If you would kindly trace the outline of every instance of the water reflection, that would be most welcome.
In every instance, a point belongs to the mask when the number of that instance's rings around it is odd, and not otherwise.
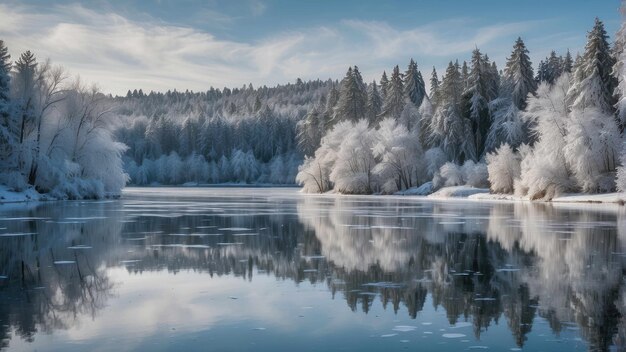
[[[0,336],[3,347],[10,347],[16,338],[31,342],[38,334],[70,329],[84,320],[98,320],[98,315],[116,295],[120,284],[111,278],[111,268],[124,268],[131,276],[153,271],[174,274],[192,270],[217,280],[224,277],[242,277],[254,290],[256,274],[299,283],[306,282],[327,286],[330,298],[344,300],[351,311],[367,313],[379,303],[387,311],[417,319],[428,303],[442,311],[450,325],[470,324],[477,341],[493,326],[506,324],[517,346],[524,347],[539,317],[546,320],[555,339],[567,332],[583,338],[589,350],[625,349],[626,345],[626,290],[623,280],[626,256],[626,215],[623,207],[572,207],[543,204],[491,204],[456,202],[426,202],[400,198],[337,197],[303,196],[291,191],[236,190],[180,191],[163,194],[153,190],[131,192],[121,201],[54,203],[0,210]]]

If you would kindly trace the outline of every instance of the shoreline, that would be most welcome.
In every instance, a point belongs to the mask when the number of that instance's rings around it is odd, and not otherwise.
[[[419,199],[437,201],[461,201],[484,202],[503,202],[516,203],[514,202],[553,204],[599,204],[623,206],[626,204],[626,192],[620,192],[593,194],[575,193],[569,193],[561,195],[550,200],[531,200],[525,197],[521,197],[510,194],[498,194],[490,193],[489,189],[466,186],[453,186],[442,188],[428,195],[412,194],[407,190],[393,194],[374,194],[370,195],[344,194],[334,192],[318,193],[299,193],[306,196],[378,197],[387,198],[398,198]],[[289,189],[302,188],[297,185],[252,184],[240,184],[227,183],[223,184],[163,185],[127,186],[118,194],[108,195],[101,199],[114,199],[121,198],[126,189],[148,189],[171,188],[191,189],[198,188],[217,189],[221,188],[228,189],[243,188],[253,189],[274,188]],[[0,185],[0,205],[9,204],[60,201],[68,200],[53,198],[46,194],[41,194],[32,188],[19,192],[10,191],[4,186]],[[91,199],[75,199],[79,200],[93,200]]]

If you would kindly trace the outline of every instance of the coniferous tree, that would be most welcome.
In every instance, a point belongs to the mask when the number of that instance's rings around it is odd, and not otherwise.
[[[561,69],[562,74],[563,73],[571,73],[573,68],[573,60],[570,52],[569,49],[568,49],[565,57],[564,57]]]
[[[335,108],[333,120],[333,123],[345,120],[356,122],[360,119],[365,118],[366,114],[367,95],[363,81],[356,65],[354,68],[349,68],[344,78],[341,82],[339,93],[339,99]]]
[[[404,97],[403,80],[398,66],[396,65],[393,70],[392,76],[387,89],[387,93],[385,97],[382,113],[383,117],[388,118],[393,118],[397,120],[400,116],[404,108]]]
[[[436,101],[435,97],[436,97],[438,89],[439,89],[440,82],[438,78],[437,72],[434,66],[433,67],[433,68],[430,81],[430,98],[433,103],[433,105],[436,105],[435,101]]]
[[[472,52],[471,69],[468,78],[468,87],[463,96],[463,116],[467,118],[472,124],[472,132],[468,137],[473,139],[475,150],[470,157],[476,161],[483,153],[486,141],[486,137],[490,128],[491,120],[488,103],[494,98],[493,85],[495,84],[491,65],[488,61],[487,57],[482,55],[477,48]]]
[[[581,107],[595,107],[606,113],[613,113],[615,101],[613,94],[617,83],[612,71],[615,64],[615,60],[612,55],[607,36],[603,23],[596,17],[593,29],[589,32],[584,54],[576,68],[573,79],[573,84],[568,92],[568,96],[574,108]]]
[[[369,88],[368,92],[367,103],[367,119],[371,127],[372,126],[376,126],[379,121],[378,119],[381,113],[382,109],[383,102],[377,86],[376,81],[373,81]]]
[[[2,40],[0,40],[0,165],[0,171],[15,168],[17,161],[14,157],[14,150],[17,138],[16,133],[17,127],[13,117],[10,96],[10,73],[11,67],[10,56],[7,48]]]
[[[381,97],[383,100],[383,102],[386,98],[389,84],[389,80],[387,76],[386,71],[383,71],[382,78],[381,76],[380,83],[380,89]]]
[[[461,106],[462,89],[463,83],[461,79],[460,67],[458,61],[455,63],[450,62],[438,91],[439,102],[433,117],[431,127],[430,145],[439,146],[444,152],[448,160],[452,160],[461,163],[467,159],[475,159],[475,152],[474,139],[467,137],[472,135],[471,125],[469,120],[463,117]]]
[[[416,63],[411,59],[407,70],[405,74],[404,81],[404,94],[406,98],[414,104],[417,109],[421,104],[423,99],[426,94],[424,81],[420,71],[419,71]]]
[[[536,82],[534,78],[533,68],[528,55],[528,52],[522,39],[518,37],[515,43],[513,51],[507,61],[504,73],[504,78],[509,81],[512,86],[511,96],[514,103],[518,109],[523,110],[526,106],[526,99],[529,93],[534,94],[537,88]]]

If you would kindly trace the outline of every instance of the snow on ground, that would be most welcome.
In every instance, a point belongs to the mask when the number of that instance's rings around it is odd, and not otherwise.
[[[21,192],[17,192],[10,190],[4,185],[0,185],[0,204],[7,203],[11,203],[33,201],[37,201],[42,200],[42,195],[32,188],[29,188]]]
[[[621,204],[626,203],[626,193],[616,193],[592,194],[584,194],[580,193],[572,194],[564,194],[552,199],[551,202],[558,203],[617,203]],[[468,196],[468,198],[474,200],[494,200],[517,201],[529,201],[528,197],[521,197],[509,194],[500,194],[479,193]]]
[[[442,188],[428,196],[430,198],[444,199],[447,198],[468,198],[473,195],[484,194],[488,194],[490,189],[482,188],[477,188],[469,186],[454,186],[452,187],[446,187]]]

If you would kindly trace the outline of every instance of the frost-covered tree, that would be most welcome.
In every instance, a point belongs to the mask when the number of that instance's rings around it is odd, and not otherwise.
[[[314,157],[307,157],[299,168],[296,178],[296,182],[302,186],[304,192],[313,193],[323,193],[333,189],[333,183],[329,177],[334,168],[338,157],[339,148],[346,137],[353,129],[353,124],[348,121],[342,121],[333,127],[322,139],[320,147],[316,151]]]
[[[425,96],[426,96],[425,85],[421,72],[418,69],[417,65],[413,59],[411,59],[406,72],[404,76],[404,96],[418,108],[420,107]]]
[[[437,72],[434,66],[433,67],[433,68],[430,81],[430,99],[433,105],[437,105],[437,96],[440,83],[441,83],[438,78]]]
[[[617,82],[612,73],[615,61],[612,55],[604,25],[597,17],[593,28],[588,34],[584,53],[581,60],[574,73],[572,85],[568,94],[571,102],[574,108],[595,107],[601,111],[611,115],[614,111],[614,105],[615,103],[613,95]]]
[[[492,123],[486,141],[485,148],[486,152],[490,152],[494,150],[504,143],[516,147],[528,140],[528,128],[522,117],[522,112],[514,102],[513,95],[514,84],[511,82],[511,78],[504,78],[502,82],[498,97],[489,103],[489,107],[492,118]]]
[[[380,161],[376,166],[374,170],[378,176],[382,186],[382,190],[389,193],[419,185],[425,181],[425,175],[423,163],[423,153],[420,143],[414,132],[412,134],[407,127],[390,118],[386,118],[380,123],[380,127],[377,131],[377,137],[373,149],[374,157]]]
[[[623,132],[626,125],[626,58],[626,21],[623,21],[621,27],[616,33],[615,42],[613,49],[613,57],[615,58],[615,62],[612,73],[617,82],[614,93],[617,101],[616,106],[618,123],[620,124],[620,130]],[[620,9],[623,17],[626,18],[626,2],[623,1]]]
[[[348,133],[344,136],[337,152],[335,165],[330,174],[330,180],[334,185],[335,189],[341,193],[354,194],[369,194],[375,191],[376,183],[374,169],[376,165],[376,161],[373,152],[373,146],[376,141],[375,137],[375,133],[373,129],[369,129],[367,121],[363,119],[352,125]]]
[[[385,70],[383,73],[380,80],[380,86],[381,98],[385,101],[387,95],[389,84],[389,80]]]
[[[313,155],[315,151],[319,146],[322,136],[325,131],[324,120],[324,112],[320,110],[316,105],[307,114],[303,120],[298,123],[298,144],[304,155]]]
[[[430,145],[439,146],[446,154],[448,159],[461,162],[468,158],[472,159],[476,158],[474,142],[474,138],[467,138],[472,135],[472,127],[470,121],[462,116],[461,105],[462,84],[458,62],[454,63],[450,62],[447,69],[441,85],[439,89],[439,101],[432,120],[431,127]]]
[[[520,180],[515,185],[515,192],[519,195],[527,196],[531,199],[550,199],[561,192],[573,190],[575,185],[572,177],[572,173],[564,153],[566,142],[569,108],[567,93],[570,88],[570,76],[564,73],[552,86],[546,82],[539,85],[536,96],[529,98],[525,117],[532,125],[532,132],[537,140],[532,149],[526,148],[520,149],[521,163],[521,171]]]
[[[376,81],[373,81],[368,90],[367,101],[367,111],[366,118],[371,126],[375,126],[378,124],[380,115],[382,110],[383,102],[377,86]]]
[[[481,54],[480,50],[476,49],[472,52],[471,69],[467,80],[468,84],[467,90],[463,94],[464,107],[463,115],[471,121],[472,129],[472,133],[468,136],[473,138],[473,144],[475,149],[470,158],[476,160],[481,157],[485,148],[486,138],[491,126],[491,118],[489,108],[489,102],[495,98],[496,89],[492,86],[496,84],[490,64],[487,58]]]
[[[7,172],[12,171],[17,173],[18,162],[16,153],[17,135],[18,124],[14,117],[16,117],[12,110],[12,104],[10,94],[10,87],[11,79],[10,75],[11,67],[10,56],[7,48],[2,40],[0,40],[0,172]],[[12,177],[22,177],[16,175]]]
[[[566,54],[562,62],[561,72],[563,73],[567,73],[571,74],[573,69],[573,60],[571,54],[569,50],[567,50]]]
[[[617,190],[621,192],[626,192],[626,142],[623,142],[622,147],[620,159],[620,162],[621,166],[617,168],[616,186]]]
[[[507,60],[504,72],[504,79],[509,81],[512,86],[511,93],[511,98],[516,107],[520,110],[526,109],[526,101],[528,94],[534,94],[537,88],[534,76],[532,65],[528,56],[528,51],[522,39],[518,37],[516,41],[511,55]]]
[[[356,65],[354,68],[350,67],[340,85],[338,101],[334,111],[334,115],[333,119],[334,123],[346,120],[355,122],[360,119],[365,118],[366,114],[367,98],[367,92],[361,76]]]
[[[514,152],[512,148],[506,143],[500,146],[494,153],[488,153],[486,157],[488,173],[488,178],[491,191],[498,193],[513,193],[515,180],[519,178],[521,173],[520,164],[520,155]]]
[[[404,108],[404,95],[403,80],[398,66],[396,65],[393,70],[390,80],[387,86],[382,112],[382,116],[386,118],[391,118],[398,119],[400,116]]]

